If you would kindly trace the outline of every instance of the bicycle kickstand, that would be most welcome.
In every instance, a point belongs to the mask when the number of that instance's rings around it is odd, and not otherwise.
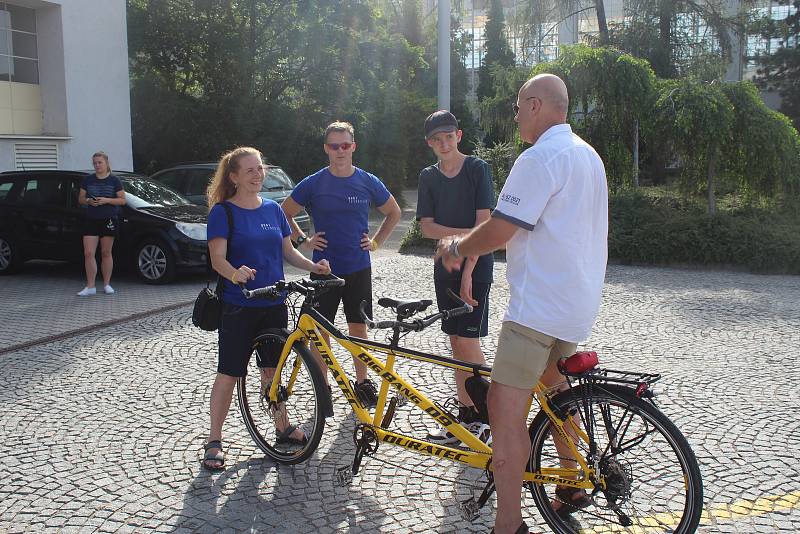
[[[479,515],[480,509],[485,505],[489,498],[495,492],[495,487],[492,476],[490,474],[489,479],[479,497],[475,499],[474,495],[468,499],[459,503],[459,509],[461,514],[464,519],[473,522]]]

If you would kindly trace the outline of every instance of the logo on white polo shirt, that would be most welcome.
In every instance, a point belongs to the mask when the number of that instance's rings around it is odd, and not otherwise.
[[[501,196],[501,201],[509,203],[518,206],[521,200],[519,197],[514,196],[507,193],[506,193]]]

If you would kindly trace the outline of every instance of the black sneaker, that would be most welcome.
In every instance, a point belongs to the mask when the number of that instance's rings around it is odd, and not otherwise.
[[[368,408],[376,407],[378,394],[375,386],[370,379],[366,379],[362,382],[356,382],[354,389],[357,396],[363,405]]]

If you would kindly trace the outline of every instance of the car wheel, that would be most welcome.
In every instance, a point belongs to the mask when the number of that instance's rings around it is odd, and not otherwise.
[[[0,236],[0,275],[10,274],[19,271],[23,261],[19,251],[14,244],[4,236]]]
[[[154,284],[160,284],[169,282],[174,278],[175,270],[175,259],[171,249],[162,241],[158,239],[147,239],[140,244],[137,248],[134,257],[134,266],[137,274],[145,283]]]

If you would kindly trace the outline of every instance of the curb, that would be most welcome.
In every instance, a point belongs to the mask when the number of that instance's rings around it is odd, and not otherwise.
[[[30,348],[36,346],[49,343],[71,337],[86,332],[86,326],[79,328],[14,345],[0,349],[0,355]],[[122,323],[139,319],[160,313],[191,305],[194,303],[194,299],[178,303],[151,310],[136,313],[119,318],[106,321],[94,324],[92,328],[102,328]]]

